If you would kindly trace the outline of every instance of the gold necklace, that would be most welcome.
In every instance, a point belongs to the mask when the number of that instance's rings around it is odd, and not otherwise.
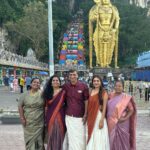
[[[112,7],[108,6],[101,6],[100,9],[104,11],[106,13],[108,13],[111,8],[112,11]]]

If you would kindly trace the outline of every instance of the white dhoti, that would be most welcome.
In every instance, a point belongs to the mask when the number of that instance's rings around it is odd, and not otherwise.
[[[63,150],[86,150],[86,136],[85,125],[83,125],[83,123],[82,118],[78,118],[69,116],[66,115],[66,119],[65,117],[66,123],[67,131],[64,142]]]

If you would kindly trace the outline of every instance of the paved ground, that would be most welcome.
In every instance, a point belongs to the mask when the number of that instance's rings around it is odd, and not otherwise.
[[[0,150],[25,150],[24,146],[23,133],[22,126],[20,125],[6,125],[0,124]],[[138,102],[138,111],[137,130],[137,150],[150,150],[150,143],[149,145],[150,137],[150,116],[148,116],[149,111],[148,109],[150,105],[150,103]],[[16,98],[19,97],[20,94],[18,93],[8,92],[2,88],[0,86],[0,111],[1,109],[6,110],[15,110],[17,109],[17,105]]]
[[[23,133],[22,126],[20,125],[0,125],[0,150],[25,150],[24,146]],[[139,118],[138,116],[137,133],[137,150],[150,150],[150,143],[149,145],[150,137],[150,117],[146,116],[140,116]]]
[[[19,98],[20,94],[19,92],[10,92],[3,87],[0,87],[0,110],[17,110],[17,103],[16,99]]]
[[[23,133],[22,126],[20,125],[0,125],[0,150],[25,150],[23,135]]]
[[[150,116],[139,116],[137,122],[137,150],[150,150],[150,143],[149,145],[150,139]]]

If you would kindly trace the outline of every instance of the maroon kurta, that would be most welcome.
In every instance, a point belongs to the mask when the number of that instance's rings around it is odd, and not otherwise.
[[[67,103],[66,111],[66,115],[72,116],[75,117],[83,117],[85,109],[85,103],[84,103],[87,99],[88,101],[89,96],[89,92],[88,87],[86,84],[79,81],[75,84],[77,85],[72,85],[70,82],[63,85],[63,88],[66,92],[66,105]]]

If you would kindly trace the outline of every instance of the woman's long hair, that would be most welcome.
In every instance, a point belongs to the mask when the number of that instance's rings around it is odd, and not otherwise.
[[[55,77],[58,78],[58,79],[60,83],[61,86],[61,81],[59,77],[56,75],[54,75],[51,77],[50,78],[46,84],[43,91],[42,96],[42,98],[46,101],[48,101],[52,99],[53,98],[54,90],[52,84],[53,77],[54,79]]]
[[[103,97],[104,87],[103,82],[100,76],[96,75],[94,75],[92,79],[92,89],[94,89],[95,88],[93,84],[94,79],[97,78],[100,80],[101,84],[101,87],[100,85],[98,96],[99,94],[99,104],[102,105],[103,105]]]

